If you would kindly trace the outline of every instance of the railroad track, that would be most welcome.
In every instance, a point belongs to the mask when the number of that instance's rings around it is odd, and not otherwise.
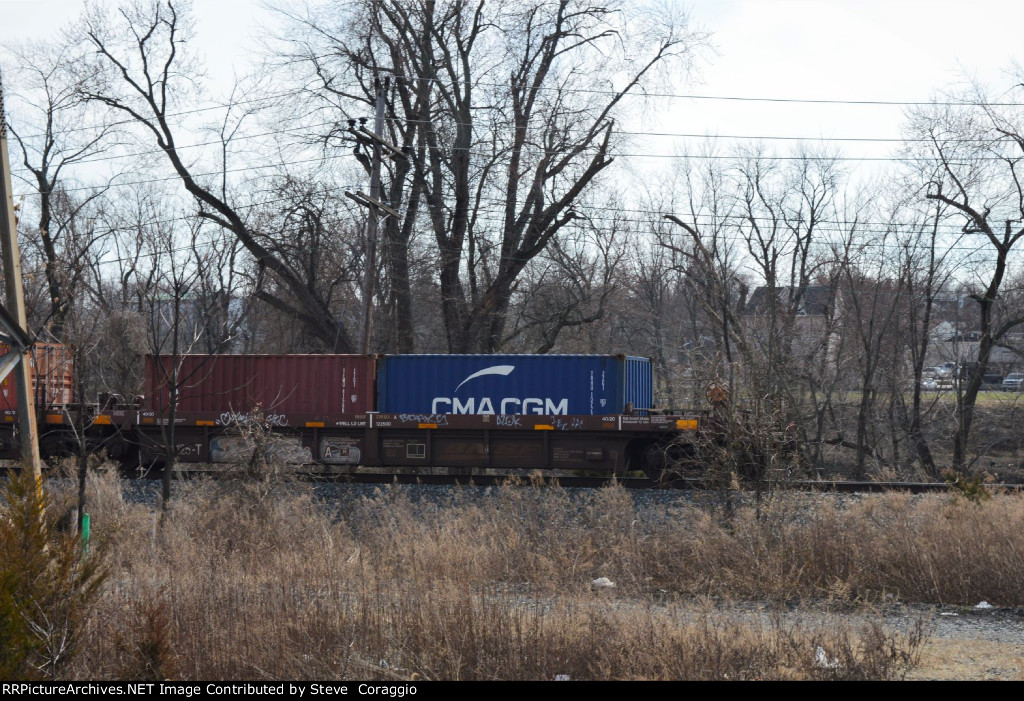
[[[557,485],[566,488],[599,488],[616,484],[628,489],[701,490],[710,490],[718,488],[704,480],[692,478],[660,481],[643,478],[555,477],[511,478],[507,476],[462,476],[394,474],[355,474],[342,476],[323,476],[334,481],[350,481],[354,483],[454,485],[494,486],[510,484],[521,486],[548,486]],[[778,490],[860,493],[899,491],[918,493],[951,491],[953,487],[947,483],[907,482],[807,481],[773,482],[765,486]],[[1024,491],[1024,485],[985,485],[989,490]],[[743,484],[743,489],[754,489],[754,484]]]
[[[616,484],[627,489],[646,490],[683,490],[706,491],[722,488],[705,479],[692,478],[657,480],[638,477],[583,477],[567,475],[548,475],[540,473],[517,475],[448,475],[401,473],[355,473],[294,471],[289,473],[289,478],[303,481],[364,484],[386,484],[456,486],[498,486],[547,487],[556,485],[565,488],[599,488]],[[763,483],[762,488],[775,490],[850,493],[875,493],[899,491],[917,494],[931,492],[957,491],[955,487],[945,482],[882,482],[839,480],[784,480]],[[236,473],[214,467],[179,470],[175,471],[175,479],[216,478],[246,478]],[[1024,492],[1024,484],[1000,484],[984,484],[987,491]],[[140,479],[159,479],[160,471],[154,470],[144,474],[133,473],[134,477]],[[742,491],[753,491],[757,485],[745,481],[741,486]],[[0,464],[0,472],[19,469],[11,464]]]
[[[358,483],[365,484],[410,484],[462,486],[500,486],[504,485],[532,487],[560,486],[564,488],[599,488],[616,484],[628,489],[647,490],[712,490],[721,488],[705,479],[695,478],[659,480],[637,477],[583,477],[564,475],[547,475],[535,473],[528,475],[440,475],[401,473],[311,473],[294,473],[297,478],[313,481]],[[763,483],[761,487],[777,490],[849,493],[874,493],[899,491],[917,494],[921,493],[955,491],[955,487],[945,482],[880,482],[837,480],[787,480]],[[990,491],[1024,491],[1023,484],[988,484],[984,487]],[[191,470],[177,474],[213,477],[224,474],[222,470]],[[757,487],[752,483],[741,483],[741,489],[749,491]]]
[[[557,485],[566,488],[598,488],[616,484],[628,489],[701,490],[710,490],[718,488],[702,479],[655,480],[640,478],[555,477],[551,478],[510,478],[506,476],[453,476],[394,474],[364,475],[358,474],[346,476],[339,481],[349,481],[358,483],[456,485],[494,486],[508,484],[523,486],[548,486]],[[851,493],[866,493],[900,491],[911,493],[920,493],[953,491],[954,487],[947,483],[929,482],[869,482],[847,481],[806,481],[773,482],[763,486],[779,490]],[[1004,484],[985,485],[991,491],[1024,491],[1024,485]],[[746,482],[741,488],[748,490],[754,489],[755,485]]]

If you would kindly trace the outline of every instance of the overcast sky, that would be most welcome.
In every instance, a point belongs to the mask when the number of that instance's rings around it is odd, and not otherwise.
[[[906,101],[928,99],[934,89],[960,79],[965,72],[991,81],[1014,59],[1024,62],[1024,2],[1020,0],[700,0],[686,4],[695,23],[711,33],[718,53],[703,64],[703,83],[697,92],[714,95]],[[244,0],[195,0],[200,45],[216,78],[229,79],[233,70],[241,73],[247,69],[259,22],[267,19],[261,3]],[[0,41],[52,38],[57,28],[74,20],[85,5],[81,0],[0,0]],[[759,116],[741,107],[721,127],[759,127]],[[714,126],[695,117],[693,123]]]
[[[1015,60],[1024,64],[1024,0],[700,0],[688,4],[694,24],[710,33],[716,52],[703,55],[698,80],[672,87],[672,92],[722,97],[905,102],[926,101],[939,90],[971,77],[997,88],[1008,83],[1002,74]],[[658,111],[644,115],[641,132],[775,137],[898,139],[905,106],[702,100],[670,98],[663,101]],[[249,69],[260,23],[268,20],[259,3],[242,0],[195,0],[195,13],[199,21],[197,47],[206,57],[214,91]],[[51,38],[59,26],[74,20],[85,4],[80,0],[0,0],[0,42]],[[644,136],[634,147],[635,152],[669,155],[692,149],[693,140],[678,136]],[[894,144],[884,142],[844,142],[841,147],[847,156],[887,156]],[[784,150],[787,142],[769,142]]]
[[[1012,60],[1024,62],[1024,3],[1020,0],[711,0],[693,4],[692,17],[711,32],[719,53],[703,69],[702,81],[693,91],[705,95],[799,99],[908,102],[929,100],[937,90],[962,80],[967,75],[997,86]],[[896,138],[904,112],[903,106],[690,101],[687,110],[673,111],[680,116],[674,130],[746,135],[845,138]],[[843,149],[850,154],[874,155],[879,152],[870,144],[846,144]]]
[[[854,179],[873,178],[883,172],[897,147],[908,104],[928,101],[944,90],[973,79],[987,86],[994,98],[1010,84],[1007,72],[1013,63],[1024,64],[1024,0],[699,0],[687,4],[694,28],[709,33],[715,51],[705,52],[698,62],[698,74],[665,87],[666,96],[650,111],[631,110],[616,122],[621,130],[640,133],[618,153],[617,182],[643,186],[667,175],[678,155],[696,152],[704,135],[717,136],[720,153],[728,153],[734,144],[751,142],[723,137],[758,137],[777,155],[784,155],[797,144],[779,138],[834,139]],[[240,0],[195,0],[194,9],[198,24],[195,49],[206,58],[211,96],[226,95],[235,76],[248,73],[260,46],[259,27],[272,21],[259,2]],[[24,40],[45,40],[55,36],[59,28],[74,21],[84,8],[83,0],[0,0],[0,44]]]

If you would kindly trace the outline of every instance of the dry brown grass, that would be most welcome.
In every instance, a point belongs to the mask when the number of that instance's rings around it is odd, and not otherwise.
[[[727,521],[713,508],[685,507],[640,515],[625,490],[609,488],[589,497],[574,497],[564,490],[498,489],[485,499],[453,491],[446,504],[410,502],[404,490],[384,489],[334,518],[302,485],[268,492],[237,484],[194,483],[184,486],[162,530],[156,530],[150,509],[122,502],[116,478],[102,477],[91,484],[94,531],[112,570],[77,668],[88,677],[219,679],[337,678],[394,679],[551,679],[562,673],[574,679],[897,678],[917,659],[922,630],[898,635],[877,622],[853,629],[836,618],[793,624],[771,616],[750,616],[721,601],[746,599],[876,601],[888,594],[907,601],[973,603],[983,599],[1002,605],[1024,604],[1023,499],[1002,495],[980,505],[946,497],[869,496],[841,509],[813,496],[785,495],[762,504],[761,519],[742,507]],[[595,577],[610,577],[615,589],[592,589]],[[717,606],[699,603],[704,596],[716,596]]]
[[[865,497],[842,509],[812,496],[784,495],[764,508],[760,522],[750,510],[743,510],[725,527],[706,512],[694,514],[688,529],[694,536],[682,542],[680,559],[696,576],[683,574],[685,591],[727,591],[733,596],[770,599],[821,598],[874,600],[886,595],[905,601],[969,605],[984,600],[1006,606],[1024,605],[1024,541],[1019,536],[1024,525],[1024,500],[1018,495],[1002,495],[980,504],[948,496],[879,495]]]
[[[920,664],[908,673],[907,678],[913,680],[936,680],[947,681],[990,680],[1024,681],[1024,655],[1018,643],[956,638],[933,638],[920,648]]]

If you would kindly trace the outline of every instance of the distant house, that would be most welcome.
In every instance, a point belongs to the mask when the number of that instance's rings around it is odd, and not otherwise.
[[[930,339],[934,342],[945,342],[953,339],[957,333],[957,329],[955,323],[948,321],[942,321],[932,328],[930,335]]]
[[[943,295],[932,299],[932,320],[934,324],[930,334],[930,342],[925,361],[926,366],[937,367],[949,364],[956,367],[977,362],[981,334],[979,330],[979,305],[967,295]],[[1024,369],[1024,357],[1018,349],[1024,348],[1024,339],[1018,334],[1008,334],[1001,344],[993,348],[989,360],[988,372],[1004,374]]]
[[[961,332],[961,333],[939,339],[933,337],[925,361],[927,366],[940,366],[947,363],[954,363],[957,367],[967,364],[976,363],[980,345],[977,332]],[[991,350],[987,372],[1003,374],[1024,370],[1024,355],[1017,349],[1021,348],[1019,340],[1008,338],[1005,345],[997,345]]]
[[[838,350],[838,336],[836,332],[836,322],[842,303],[840,292],[829,285],[809,285],[804,287],[758,287],[753,291],[744,309],[744,325],[753,339],[764,342],[769,328],[769,318],[773,309],[771,293],[775,295],[774,309],[777,320],[791,320],[793,334],[790,352],[798,356],[810,357],[823,352],[829,357],[834,357]],[[775,328],[780,329],[784,326],[776,323]]]
[[[978,304],[968,296],[941,293],[934,296],[931,303],[931,319],[933,323],[937,323],[936,332],[941,328],[946,333],[951,336],[958,330],[977,328],[980,322],[980,309]]]
[[[776,310],[784,314],[795,306],[795,315],[799,317],[826,318],[832,316],[838,295],[836,290],[829,286],[817,285],[809,285],[802,288],[794,287],[780,287],[774,288],[776,299]],[[771,288],[758,286],[750,296],[745,309],[745,314],[749,316],[768,315],[771,310]]]

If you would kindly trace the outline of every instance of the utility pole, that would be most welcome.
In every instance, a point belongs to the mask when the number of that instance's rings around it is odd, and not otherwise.
[[[378,77],[374,82],[376,94],[374,129],[372,133],[363,126],[356,128],[354,119],[349,119],[349,132],[353,134],[360,144],[369,145],[372,150],[370,169],[370,192],[369,196],[359,192],[354,193],[346,191],[345,195],[370,210],[366,228],[365,255],[365,269],[363,289],[364,298],[363,353],[369,355],[371,346],[373,308],[373,297],[376,279],[376,251],[379,220],[388,216],[400,217],[400,213],[380,201],[380,177],[382,154],[386,149],[392,158],[405,158],[405,154],[383,139],[384,110],[385,106],[384,98],[389,86],[389,77],[384,77],[383,85]]]
[[[0,208],[0,232],[7,303],[7,308],[0,307],[0,340],[9,346],[10,352],[0,357],[0,381],[9,373],[14,373],[18,402],[17,410],[24,468],[29,469],[38,493],[41,498],[41,468],[34,400],[32,394],[29,362],[32,344],[27,331],[27,321],[22,282],[20,252],[18,243],[7,137],[7,129],[2,76],[0,76]]]

